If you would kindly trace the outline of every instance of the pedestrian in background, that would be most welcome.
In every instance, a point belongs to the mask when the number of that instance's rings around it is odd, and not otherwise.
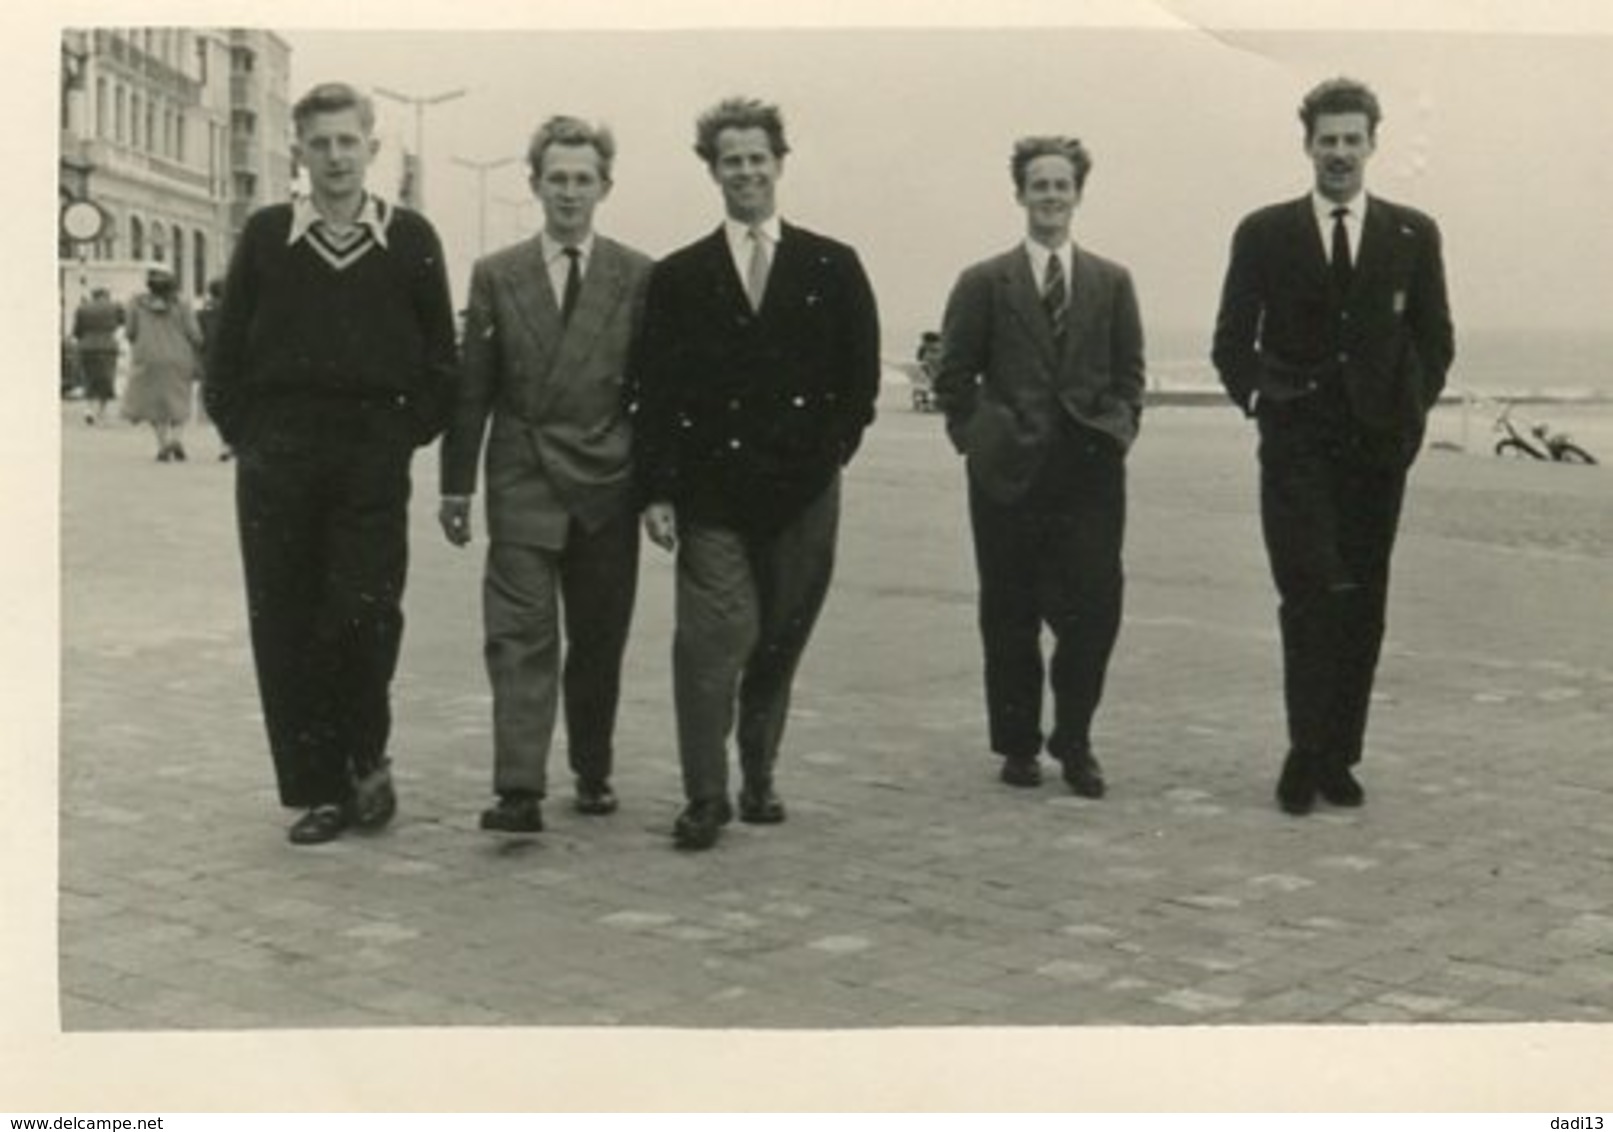
[[[648,536],[661,548],[676,551],[676,623],[673,653],[674,697],[686,806],[674,824],[675,845],[694,851],[711,847],[735,811],[729,795],[728,741],[735,734],[742,780],[737,803],[741,821],[770,825],[785,820],[785,807],[775,789],[775,773],[795,672],[828,591],[837,544],[841,474],[873,418],[880,377],[879,327],[874,295],[856,252],[846,245],[781,221],[776,211],[776,186],[789,150],[778,108],[750,99],[728,99],[699,118],[695,148],[722,194],[727,218],[716,231],[660,261],[651,274],[643,332],[633,368],[637,465]]]
[[[962,272],[947,302],[937,389],[951,443],[967,460],[968,500],[979,584],[978,621],[983,647],[989,749],[1003,760],[998,777],[1009,786],[1031,788],[1042,782],[1039,758],[1044,746],[1074,794],[1096,799],[1106,791],[1091,732],[1122,618],[1126,455],[1138,433],[1145,382],[1144,342],[1137,299],[1129,271],[1073,242],[1070,229],[1093,163],[1078,139],[1052,135],[1017,141],[1009,163],[1017,202],[1025,213],[1026,234],[1017,245]],[[1052,731],[1043,731],[1044,685],[1052,685]],[[1041,638],[1044,625],[1054,635],[1051,655],[1044,661]]]
[[[372,101],[345,83],[314,86],[293,108],[294,156],[309,177],[311,195],[261,209],[248,219],[233,254],[208,364],[207,409],[236,456],[236,504],[254,658],[281,803],[305,811],[287,832],[294,845],[328,842],[352,825],[371,830],[388,822],[397,808],[387,749],[392,725],[390,690],[402,640],[411,456],[440,433],[457,370],[453,313],[441,243],[429,222],[366,191],[366,172],[377,150]]]
[[[1422,445],[1427,413],[1438,399],[1455,352],[1439,230],[1428,215],[1365,193],[1365,167],[1375,151],[1381,108],[1371,89],[1353,80],[1336,78],[1309,91],[1298,110],[1315,182],[1308,195],[1261,209],[1245,218],[1235,231],[1214,334],[1213,361],[1230,399],[1258,422],[1262,525],[1279,606],[1289,747],[1276,788],[1277,803],[1289,814],[1308,814],[1318,796],[1335,806],[1360,806],[1366,793],[1352,770],[1362,758],[1369,704],[1384,631],[1389,569],[1408,472]]]
[[[611,780],[622,661],[635,602],[640,541],[622,389],[631,344],[641,313],[651,259],[594,231],[594,210],[611,192],[615,141],[608,130],[562,115],[543,122],[528,147],[529,183],[545,214],[542,232],[473,265],[459,392],[441,448],[441,524],[448,541],[461,547],[471,542],[471,502],[486,434],[486,509],[489,543],[483,581],[484,656],[493,696],[494,804],[479,817],[483,830],[527,834],[542,830],[541,802],[547,795],[547,763],[558,707],[564,701],[568,762],[575,778],[574,808],[585,815],[608,815],[618,807]]]
[[[118,334],[125,321],[123,306],[112,299],[106,286],[97,286],[75,312],[72,330],[72,339],[76,349],[82,396],[86,406],[85,423],[93,426],[103,421],[106,405],[116,397],[116,371],[121,351]]]
[[[192,309],[179,294],[174,274],[165,264],[153,264],[147,271],[147,292],[135,297],[128,306],[126,334],[131,346],[131,373],[122,401],[122,413],[130,422],[151,424],[157,443],[158,462],[184,461],[187,457],[183,442],[184,426],[191,416],[194,385],[201,375],[201,332]]]

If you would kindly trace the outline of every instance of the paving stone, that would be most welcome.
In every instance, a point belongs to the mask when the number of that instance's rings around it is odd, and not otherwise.
[[[897,410],[884,414],[848,474],[836,587],[800,673],[781,772],[792,821],[767,830],[734,824],[711,854],[674,854],[668,834],[680,800],[666,672],[671,590],[645,587],[630,644],[619,733],[621,811],[609,821],[588,821],[557,804],[541,837],[503,841],[474,828],[489,791],[488,703],[475,610],[476,570],[441,541],[428,506],[415,507],[406,641],[395,692],[400,818],[387,833],[305,851],[288,847],[264,749],[246,641],[228,469],[194,464],[164,478],[169,507],[136,508],[150,484],[143,436],[131,429],[63,429],[60,978],[63,1028],[74,1030],[440,1025],[778,1027],[1609,1021],[1613,918],[1605,724],[1613,693],[1596,595],[1613,585],[1613,544],[1599,533],[1584,552],[1518,555],[1494,501],[1519,498],[1519,469],[1448,455],[1421,464],[1396,556],[1395,609],[1372,725],[1367,807],[1288,820],[1269,794],[1282,734],[1277,638],[1242,421],[1157,409],[1130,463],[1127,619],[1099,726],[1114,789],[1100,804],[1070,796],[1055,779],[1040,792],[1005,790],[985,754],[972,569],[957,485],[938,486],[932,470],[951,458],[933,421]],[[1525,490],[1520,514],[1571,513],[1575,530],[1613,531],[1606,485],[1555,478]],[[1525,799],[1499,789],[1518,756],[1548,741],[1556,752]],[[1472,593],[1507,594],[1485,618],[1471,615]]]

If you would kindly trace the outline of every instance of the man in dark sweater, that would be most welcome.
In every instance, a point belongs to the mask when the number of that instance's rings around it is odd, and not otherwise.
[[[456,367],[453,313],[441,245],[428,221],[365,192],[365,173],[377,149],[372,103],[346,84],[321,84],[294,106],[295,155],[310,177],[310,197],[264,208],[248,219],[235,248],[208,353],[205,402],[221,435],[237,455],[237,512],[258,683],[281,802],[306,811],[288,830],[294,844],[329,842],[350,825],[376,829],[396,810],[386,753],[391,721],[389,691],[402,637],[411,453],[440,433]]]
[[[786,816],[773,780],[794,674],[827,592],[836,548],[840,475],[873,418],[880,377],[878,321],[874,295],[855,251],[843,244],[779,220],[774,193],[788,149],[778,109],[752,100],[730,99],[708,112],[698,123],[696,150],[722,191],[727,217],[722,227],[658,263],[650,276],[643,327],[631,372],[637,469],[649,538],[665,549],[677,548],[677,620],[673,654],[674,694],[686,806],[673,828],[678,847],[709,849],[734,812],[729,798],[727,742],[735,734],[742,777],[737,814],[743,822],[772,824]]]

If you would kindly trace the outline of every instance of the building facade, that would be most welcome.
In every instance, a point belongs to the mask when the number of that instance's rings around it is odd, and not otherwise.
[[[64,30],[62,128],[59,195],[64,208],[74,200],[90,200],[102,213],[101,233],[92,241],[71,240],[64,232],[61,245],[64,314],[91,285],[107,285],[120,300],[143,285],[144,266],[158,260],[173,269],[184,295],[201,296],[208,280],[222,275],[241,224],[254,208],[290,197],[293,172],[290,148],[289,45],[276,33],[262,29],[208,28],[103,28]]]

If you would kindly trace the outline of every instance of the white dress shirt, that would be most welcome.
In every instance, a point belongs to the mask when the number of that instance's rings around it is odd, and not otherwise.
[[[557,310],[563,305],[565,285],[569,270],[569,262],[563,251],[568,246],[575,246],[580,252],[578,263],[580,280],[586,278],[594,244],[594,235],[591,231],[582,241],[572,245],[567,245],[555,240],[545,231],[540,234],[540,244],[547,273],[552,286]]]
[[[1066,304],[1073,293],[1072,263],[1073,259],[1073,242],[1067,238],[1056,248],[1051,249],[1033,239],[1027,238],[1023,243],[1029,257],[1033,276],[1039,294],[1045,294],[1047,265],[1050,258],[1056,255],[1060,262],[1065,283]]]
[[[776,214],[756,225],[749,225],[731,218],[725,218],[724,229],[728,245],[739,279],[743,282],[748,279],[752,254],[752,243],[749,234],[753,227],[759,230],[760,236],[766,240],[769,265],[775,261],[779,241],[781,237],[781,220]]]
[[[1352,265],[1359,262],[1362,227],[1368,204],[1367,195],[1364,191],[1349,201],[1341,203],[1335,202],[1313,190],[1311,197],[1323,246],[1324,257],[1331,263],[1332,235],[1335,209],[1342,207],[1348,209],[1343,221],[1349,243]]]

